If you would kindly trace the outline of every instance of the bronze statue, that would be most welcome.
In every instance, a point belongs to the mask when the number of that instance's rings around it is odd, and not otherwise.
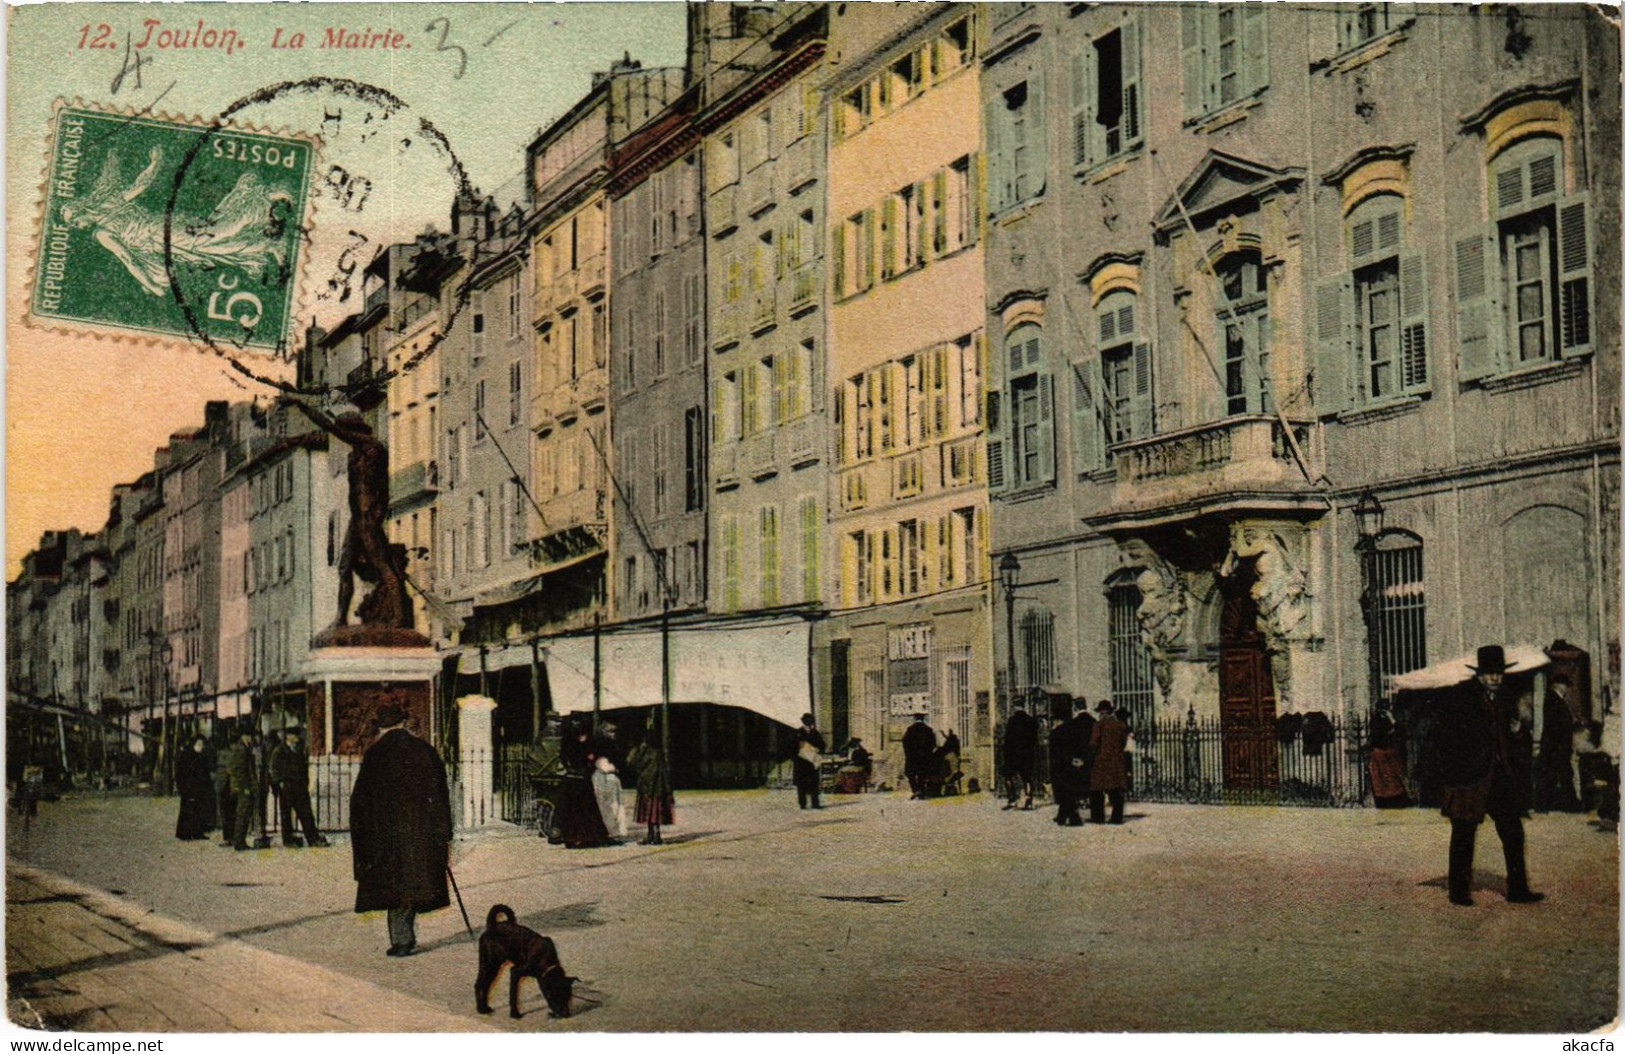
[[[351,448],[347,459],[350,517],[338,563],[339,582],[337,614],[329,633],[347,625],[356,576],[375,587],[359,606],[356,613],[361,626],[413,629],[413,610],[405,588],[405,559],[399,546],[392,546],[385,533],[389,504],[387,447],[379,440],[360,413],[352,409],[340,413],[336,419],[296,399],[290,401],[314,423]]]

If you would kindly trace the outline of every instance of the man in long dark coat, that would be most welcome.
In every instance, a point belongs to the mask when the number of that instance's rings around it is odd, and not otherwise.
[[[283,741],[271,749],[268,761],[270,777],[278,797],[283,845],[290,847],[300,847],[306,843],[314,847],[326,847],[331,843],[321,834],[314,816],[310,797],[308,760],[300,746],[297,729],[289,728],[282,732]],[[294,827],[296,818],[302,828],[305,840],[301,841]]]
[[[392,703],[383,705],[376,716],[378,738],[365,754],[351,794],[350,813],[354,875],[358,884],[355,912],[387,910],[391,956],[410,956],[415,948],[415,914],[449,906],[447,875],[453,828],[445,766],[433,748],[404,729],[405,713]]]
[[[1078,718],[1069,714],[1072,705],[1066,701],[1063,709],[1053,715],[1054,722],[1049,741],[1051,779],[1054,797],[1058,807],[1054,823],[1065,826],[1079,826],[1083,823],[1078,810],[1081,795],[1088,788],[1081,781],[1089,741],[1081,736],[1082,727]]]
[[[936,732],[926,723],[925,714],[916,714],[914,721],[904,733],[902,739],[905,768],[905,776],[909,783],[911,792],[911,800],[924,799],[926,794],[927,779],[934,763],[937,744]]]
[[[1036,719],[1017,704],[1006,721],[1004,744],[1004,766],[1007,790],[1007,802],[1005,809],[1014,808],[1018,795],[1024,792],[1026,800],[1023,808],[1031,810],[1033,800],[1038,731]]]
[[[1516,700],[1503,690],[1504,674],[1510,669],[1500,646],[1479,647],[1474,679],[1451,691],[1444,700],[1435,729],[1435,751],[1442,788],[1442,814],[1451,820],[1448,885],[1450,903],[1471,907],[1470,886],[1477,828],[1487,814],[1492,819],[1503,846],[1507,875],[1507,901],[1528,904],[1545,898],[1530,889],[1525,864],[1525,842],[1522,822],[1527,786],[1520,786],[1512,739],[1521,724]]]
[[[228,755],[228,784],[232,802],[232,826],[229,831],[232,847],[239,852],[252,848],[248,843],[248,835],[258,811],[261,788],[261,768],[255,733],[250,726],[239,728],[238,743]]]
[[[825,739],[816,728],[814,714],[808,713],[803,715],[800,727],[796,730],[796,753],[792,761],[793,781],[797,791],[798,804],[801,809],[820,809],[821,776],[819,759],[826,749]]]
[[[1103,700],[1096,705],[1098,718],[1091,736],[1092,751],[1094,755],[1090,786],[1090,822],[1096,824],[1105,822],[1105,801],[1109,797],[1112,807],[1111,824],[1118,825],[1124,823],[1124,808],[1128,778],[1126,750],[1128,731],[1127,726],[1117,718],[1111,700]]]

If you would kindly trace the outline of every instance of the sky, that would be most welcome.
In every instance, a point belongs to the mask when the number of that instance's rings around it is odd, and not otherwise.
[[[410,238],[431,221],[443,226],[454,190],[448,150],[480,191],[510,202],[520,193],[524,145],[590,90],[591,75],[627,53],[647,67],[682,65],[685,42],[683,3],[409,5],[355,4],[55,4],[6,8],[7,172],[6,450],[5,525],[8,581],[44,530],[74,527],[93,532],[105,522],[111,487],[151,469],[153,452],[173,433],[200,424],[207,399],[249,400],[272,389],[242,376],[207,347],[121,336],[64,334],[24,322],[40,226],[54,105],[60,100],[209,120],[267,86],[319,77],[340,78],[387,90],[400,102],[396,120],[427,121],[443,136],[446,152],[420,137],[415,149],[365,139],[360,121],[383,113],[337,91],[285,94],[237,109],[233,119],[256,128],[322,137],[318,176],[338,165],[367,178],[368,192],[360,212],[318,179],[305,272],[306,307],[329,315],[349,309],[315,299],[352,230],[376,245]],[[321,47],[329,29],[399,35],[396,48],[347,49]],[[241,360],[260,378],[287,377],[287,366],[261,358]],[[193,37],[225,42],[234,29],[237,47],[179,47]],[[276,48],[301,32],[303,48]]]

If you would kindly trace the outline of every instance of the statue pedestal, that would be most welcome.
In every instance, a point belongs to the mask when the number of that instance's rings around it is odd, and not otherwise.
[[[441,657],[422,636],[409,631],[385,631],[399,637],[399,643],[361,643],[378,630],[365,627],[343,627],[336,633],[329,631],[318,637],[301,670],[308,687],[308,743],[311,756],[361,756],[374,739],[373,720],[378,710],[388,702],[398,706],[408,715],[408,729],[433,743],[441,731],[433,727],[435,679],[441,668]]]

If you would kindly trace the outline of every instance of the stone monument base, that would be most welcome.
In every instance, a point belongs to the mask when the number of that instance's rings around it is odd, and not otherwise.
[[[442,659],[421,635],[409,630],[391,630],[374,627],[341,627],[319,635],[301,670],[308,686],[307,711],[309,752],[312,757],[331,755],[358,757],[373,743],[375,714],[386,704],[396,705],[407,714],[407,727],[421,737],[434,742],[439,731],[433,727],[435,683]],[[398,645],[378,643],[380,634],[403,641]],[[334,646],[336,640],[356,641]]]

